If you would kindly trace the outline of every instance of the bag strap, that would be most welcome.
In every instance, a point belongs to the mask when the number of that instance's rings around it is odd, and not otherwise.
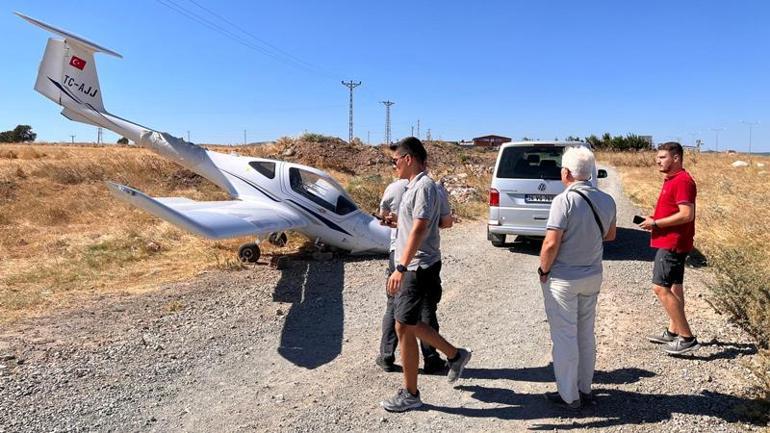
[[[604,228],[592,202],[588,198],[584,193],[576,189],[572,189],[570,190],[580,195],[588,204],[592,212],[594,217],[597,224],[600,229],[600,233],[603,240],[605,235]]]

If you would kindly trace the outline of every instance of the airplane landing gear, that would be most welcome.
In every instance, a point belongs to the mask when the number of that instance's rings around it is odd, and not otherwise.
[[[271,233],[268,238],[268,241],[273,245],[280,247],[282,247],[286,245],[288,240],[287,235],[283,232],[279,232],[281,233]]]
[[[247,243],[242,245],[241,245],[238,252],[238,256],[241,262],[246,263],[256,263],[258,260],[261,254],[259,246],[255,243]]]

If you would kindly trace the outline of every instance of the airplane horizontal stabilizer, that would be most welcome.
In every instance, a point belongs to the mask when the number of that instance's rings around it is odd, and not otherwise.
[[[220,239],[251,235],[258,235],[300,228],[307,224],[306,220],[289,209],[278,204],[257,202],[247,202],[238,200],[201,202],[179,197],[161,198],[153,198],[135,189],[112,182],[106,182],[109,189],[120,200],[142,209],[168,222],[198,235],[213,239]]]

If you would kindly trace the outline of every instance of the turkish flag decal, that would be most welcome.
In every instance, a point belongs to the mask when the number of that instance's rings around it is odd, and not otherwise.
[[[72,56],[72,57],[69,63],[72,66],[80,70],[83,70],[86,65],[86,61],[76,56]]]

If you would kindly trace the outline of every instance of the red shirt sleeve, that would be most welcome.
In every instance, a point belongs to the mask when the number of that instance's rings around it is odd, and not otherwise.
[[[684,182],[680,182],[676,189],[675,196],[675,202],[677,205],[687,203],[693,204],[695,203],[697,191],[695,182],[691,178],[687,178]]]

